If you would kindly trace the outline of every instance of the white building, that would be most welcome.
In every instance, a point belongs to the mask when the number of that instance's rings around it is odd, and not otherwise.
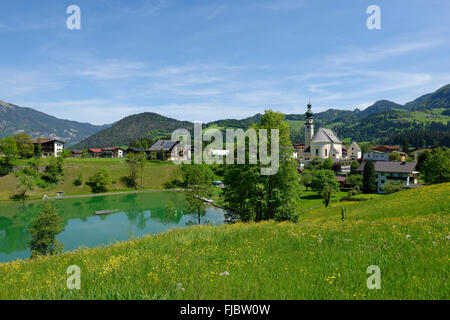
[[[348,149],[348,158],[352,160],[356,160],[362,158],[362,153],[360,148],[358,144],[357,144],[354,140]]]
[[[372,150],[363,154],[363,160],[368,161],[366,160],[377,161],[389,161],[389,157],[390,153],[389,152],[385,152]]]
[[[332,130],[324,128],[320,128],[315,135],[314,132],[314,121],[313,114],[311,110],[311,104],[308,104],[308,111],[306,112],[305,133],[305,160],[310,160],[315,157],[323,159],[331,158],[333,160],[339,160],[343,159],[342,148],[342,142]]]
[[[40,150],[42,154],[42,157],[57,157],[63,152],[65,143],[63,141],[55,139],[40,139],[33,141],[35,148],[40,145]]]

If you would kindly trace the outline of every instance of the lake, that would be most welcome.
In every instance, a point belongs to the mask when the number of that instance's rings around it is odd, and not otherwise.
[[[187,209],[187,203],[182,192],[149,192],[147,193],[126,194],[107,196],[100,196],[58,200],[49,200],[57,209],[64,222],[64,230],[56,237],[64,246],[64,250],[72,250],[82,247],[93,247],[107,245],[116,241],[123,241],[148,234],[160,233],[170,229],[188,226],[192,223],[198,223],[197,218]],[[28,243],[31,238],[27,231],[32,219],[36,216],[42,207],[43,201],[28,201],[24,203],[18,202],[10,202],[0,203],[0,263],[29,257]],[[210,223],[216,225],[224,223],[224,211],[214,207],[208,207],[205,215],[201,219],[202,224]],[[97,216],[94,211],[113,210],[113,214]],[[171,203],[175,209],[172,214],[166,214],[166,203]]]

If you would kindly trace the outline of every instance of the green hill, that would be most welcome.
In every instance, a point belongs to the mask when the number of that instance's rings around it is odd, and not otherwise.
[[[51,257],[0,264],[0,299],[439,299],[446,300],[450,298],[447,285],[449,275],[448,256],[450,197],[450,183],[401,192],[360,203],[333,203],[331,207],[312,210],[302,215],[298,223],[280,223],[272,222],[226,225],[216,227],[206,226],[175,230],[165,233],[116,244],[104,248],[84,249]],[[81,290],[68,291],[66,269],[72,265],[80,266],[82,276]],[[372,265],[379,266],[381,275],[381,290],[369,290],[366,285],[368,275],[365,270]],[[341,206],[348,208],[345,220],[341,220]]]
[[[112,126],[93,135],[74,146],[75,149],[82,149],[92,147],[105,147],[125,145],[135,142],[142,138],[147,138],[154,141],[159,138],[170,136],[175,129],[187,129],[191,131],[193,130],[193,123],[186,121],[181,121],[165,117],[155,113],[148,113],[150,112],[129,116],[117,122]]]

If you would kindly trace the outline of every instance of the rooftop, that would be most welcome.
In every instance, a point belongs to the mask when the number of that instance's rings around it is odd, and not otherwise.
[[[159,140],[148,150],[151,151],[170,151],[178,142],[179,141],[165,140]]]
[[[373,147],[372,148],[371,150],[375,151],[386,152],[400,151],[400,147],[398,146],[391,146],[385,145],[382,145]]]
[[[42,139],[37,139],[33,140],[33,143],[36,144],[44,144],[52,142],[59,142],[65,144],[63,141],[56,139],[46,139],[40,138]]]
[[[382,161],[377,161],[375,162],[374,163],[376,172],[382,172],[403,173],[411,173],[414,171],[416,171],[415,168],[417,164],[416,162],[408,162],[402,161],[404,162]],[[363,162],[357,170],[359,171],[363,171],[365,166],[366,162]]]
[[[320,143],[324,142],[329,143],[329,142],[342,144],[342,142],[332,130],[324,128],[320,128],[317,132],[313,137],[311,141],[311,143]]]

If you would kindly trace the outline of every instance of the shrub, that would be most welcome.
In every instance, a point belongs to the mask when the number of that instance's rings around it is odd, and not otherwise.
[[[76,186],[81,186],[83,182],[83,178],[81,172],[73,181],[73,185]]]
[[[391,194],[400,191],[404,189],[404,185],[400,182],[397,181],[393,182],[389,181],[391,182],[386,183],[381,189],[384,193],[389,194]]]
[[[95,175],[90,177],[87,184],[89,185],[94,193],[106,192],[107,190],[107,186],[110,182],[110,173],[108,170],[104,169],[100,169],[94,174]]]

